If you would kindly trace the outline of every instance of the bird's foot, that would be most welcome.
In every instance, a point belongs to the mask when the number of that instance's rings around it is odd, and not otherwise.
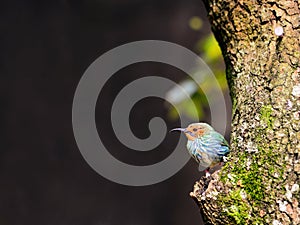
[[[206,170],[205,173],[206,178],[208,178],[212,175],[209,173],[209,171]]]
[[[228,161],[228,157],[223,156],[223,162],[227,162]]]

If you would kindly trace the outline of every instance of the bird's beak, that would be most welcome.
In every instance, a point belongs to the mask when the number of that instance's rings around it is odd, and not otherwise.
[[[186,132],[186,128],[175,128],[171,130],[170,131],[170,132],[177,131]]]

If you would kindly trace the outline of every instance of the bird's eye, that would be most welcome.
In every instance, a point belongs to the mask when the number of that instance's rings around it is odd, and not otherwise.
[[[197,130],[197,128],[194,128],[193,131],[196,132]]]

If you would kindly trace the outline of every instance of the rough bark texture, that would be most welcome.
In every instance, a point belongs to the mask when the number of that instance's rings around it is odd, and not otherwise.
[[[300,168],[300,48],[300,0],[204,0],[212,26],[213,31],[221,47],[227,68],[227,78],[231,93],[233,104],[233,112],[231,142],[231,152],[229,160],[221,170],[213,174],[212,180],[208,181],[204,178],[197,182],[191,195],[197,202],[207,224],[300,224],[300,210],[299,206],[300,196],[299,186]]]

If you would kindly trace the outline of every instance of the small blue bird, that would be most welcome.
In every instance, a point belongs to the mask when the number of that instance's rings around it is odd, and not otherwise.
[[[199,164],[199,170],[205,170],[207,177],[210,176],[209,172],[210,168],[212,168],[221,162],[226,160],[226,156],[230,151],[228,143],[222,135],[214,130],[211,126],[205,123],[194,123],[185,128],[175,128],[170,131],[182,131],[186,136],[188,140],[187,144],[187,148],[190,154]]]

